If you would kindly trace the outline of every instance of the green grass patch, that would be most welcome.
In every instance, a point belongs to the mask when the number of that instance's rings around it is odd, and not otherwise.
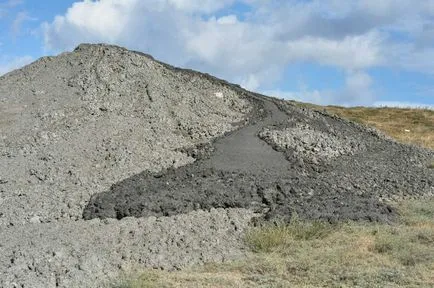
[[[321,239],[326,237],[336,229],[336,225],[332,225],[327,222],[319,221],[300,221],[293,218],[290,224],[283,223],[279,224],[271,224],[261,227],[251,229],[246,235],[245,239],[248,246],[255,252],[272,252],[279,249],[284,249],[295,241],[307,241]]]

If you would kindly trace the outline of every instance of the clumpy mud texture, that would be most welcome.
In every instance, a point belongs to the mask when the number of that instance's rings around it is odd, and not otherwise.
[[[219,262],[233,260],[244,256],[246,252],[242,240],[243,234],[254,214],[241,209],[214,209],[208,212],[198,211],[173,217],[127,218],[121,221],[111,220],[74,221],[67,223],[42,223],[26,226],[21,226],[1,232],[0,261],[0,287],[42,287],[105,287],[110,288],[110,282],[119,281],[118,276],[147,268],[166,269],[171,270],[211,262]]]
[[[252,212],[245,209],[202,211],[166,218],[127,219],[111,221],[106,225],[98,220],[82,221],[82,213],[91,196],[109,189],[112,184],[144,171],[158,172],[168,167],[179,167],[194,161],[193,154],[188,153],[244,125],[252,111],[252,103],[233,85],[205,74],[179,69],[156,61],[147,55],[108,45],[81,45],[73,51],[54,57],[45,57],[28,66],[0,77],[0,287],[101,287],[101,281],[116,278],[125,267],[133,266],[172,269],[195,264],[232,259],[243,254],[243,231],[253,216]]]
[[[189,265],[233,259],[244,255],[243,234],[253,219],[289,221],[294,213],[306,219],[392,221],[396,213],[386,204],[389,199],[434,194],[434,169],[426,169],[434,157],[434,152],[397,143],[369,128],[317,111],[299,108],[287,102],[246,91],[235,85],[195,71],[179,69],[157,61],[148,55],[109,45],[81,45],[73,51],[54,57],[45,57],[28,66],[0,77],[0,287],[102,287],[102,283],[134,268],[178,269]]]
[[[223,81],[196,72],[180,70],[158,62],[147,56],[116,47],[103,45],[80,45],[75,51],[55,57],[46,57],[22,69],[10,73],[0,78],[0,177],[8,183],[0,185],[1,225],[18,225],[28,223],[34,217],[39,217],[41,222],[80,220],[84,206],[92,195],[110,188],[112,184],[146,170],[156,172],[169,167],[178,167],[193,162],[193,158],[179,151],[204,143],[235,129],[244,122],[252,107],[249,102]]]
[[[110,190],[94,196],[84,211],[84,219],[109,218],[164,216],[190,212],[196,209],[225,208],[246,208],[265,213],[265,219],[289,221],[295,211],[299,217],[307,219],[322,219],[330,221],[347,220],[391,221],[395,215],[394,210],[383,201],[398,196],[425,195],[433,192],[433,174],[421,164],[429,156],[427,151],[394,143],[372,130],[326,115],[302,109],[258,95],[251,96],[262,104],[255,106],[266,114],[227,136],[217,140],[212,145],[213,149],[207,147],[208,156],[188,165],[156,174],[145,172],[135,175],[112,186]]]

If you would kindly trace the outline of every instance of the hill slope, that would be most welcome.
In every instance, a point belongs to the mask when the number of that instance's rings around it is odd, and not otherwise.
[[[389,107],[374,108],[370,107],[350,107],[350,108],[335,106],[319,106],[310,104],[293,102],[294,104],[319,110],[324,110],[328,112],[356,122],[375,127],[384,133],[403,143],[413,144],[431,149],[434,149],[434,110],[426,109],[397,108]]]
[[[73,52],[54,57],[43,58],[25,68],[6,75],[0,80],[1,176],[6,183],[2,187],[5,191],[3,216],[0,220],[2,224],[20,224],[37,215],[42,222],[62,220],[80,219],[83,206],[90,196],[96,192],[107,189],[115,182],[146,170],[155,172],[168,167],[178,167],[194,160],[177,149],[192,147],[236,128],[235,124],[243,119],[250,108],[248,102],[223,83],[201,74],[177,71],[146,56],[113,47],[100,45],[81,45]],[[26,193],[25,198],[7,197],[21,192]],[[221,93],[222,97],[215,97],[216,93]]]
[[[201,73],[175,68],[157,61],[146,55],[109,45],[80,45],[73,52],[43,59],[0,78],[0,276],[0,286],[23,285],[33,287],[89,287],[127,267],[141,265],[151,267],[177,268],[198,263],[227,260],[243,254],[242,234],[257,211],[267,219],[288,220],[295,212],[301,217],[334,221],[342,219],[393,221],[396,212],[386,204],[390,198],[432,194],[434,190],[434,171],[427,168],[433,156],[432,151],[398,143],[367,127],[320,112],[298,107],[290,103],[245,91],[240,87]]]

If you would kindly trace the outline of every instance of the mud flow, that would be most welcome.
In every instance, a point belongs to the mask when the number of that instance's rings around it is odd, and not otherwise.
[[[263,213],[266,219],[289,221],[294,213],[306,219],[324,219],[328,221],[346,220],[393,221],[396,212],[385,203],[381,197],[409,187],[408,183],[401,177],[408,165],[398,165],[391,163],[402,158],[402,147],[391,143],[372,132],[368,131],[336,118],[316,112],[309,111],[258,95],[252,95],[255,108],[254,116],[246,126],[216,141],[206,148],[206,153],[195,153],[200,156],[194,163],[175,169],[170,169],[157,174],[143,172],[113,185],[110,190],[96,195],[89,202],[83,213],[84,219],[160,216],[170,216],[199,209],[224,208],[248,208]],[[432,182],[426,173],[421,173],[418,177],[423,178],[415,184],[422,190],[430,189]],[[380,167],[387,167],[386,171],[378,173]],[[391,168],[397,173],[387,173]]]

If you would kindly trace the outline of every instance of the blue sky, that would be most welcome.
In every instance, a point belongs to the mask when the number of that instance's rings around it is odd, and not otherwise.
[[[98,1],[50,0],[0,0],[0,75],[46,55],[55,55],[64,51],[70,51],[81,42],[106,42],[149,53],[161,60],[174,65],[191,68],[210,73],[253,90],[279,97],[323,104],[379,106],[377,105],[434,107],[434,0],[219,0],[102,0]]]

